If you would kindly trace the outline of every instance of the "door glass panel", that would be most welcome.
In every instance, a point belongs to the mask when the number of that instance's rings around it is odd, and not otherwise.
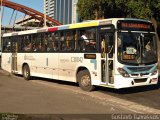
[[[113,62],[114,46],[114,35],[112,33],[108,33],[102,32],[104,33],[100,33],[99,36],[100,41],[100,45],[101,59],[102,57],[101,64],[102,78],[102,82],[113,84],[114,83],[113,74]]]

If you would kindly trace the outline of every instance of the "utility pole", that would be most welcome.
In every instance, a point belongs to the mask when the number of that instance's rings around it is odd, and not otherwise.
[[[2,0],[1,0],[0,5],[1,5],[0,8],[0,50],[2,49],[2,45],[1,47],[2,43],[1,39],[2,35]]]
[[[44,27],[47,27],[46,22],[46,0],[44,0]]]

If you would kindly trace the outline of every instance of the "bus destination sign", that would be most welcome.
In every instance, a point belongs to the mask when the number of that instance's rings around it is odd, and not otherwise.
[[[119,20],[117,24],[118,30],[122,30],[133,31],[143,31],[154,32],[155,31],[154,28],[153,24],[149,22],[141,21],[126,20]]]
[[[146,24],[136,23],[128,23],[124,22],[123,24],[122,22],[122,27],[125,28],[132,28],[145,29],[150,29],[150,25]]]

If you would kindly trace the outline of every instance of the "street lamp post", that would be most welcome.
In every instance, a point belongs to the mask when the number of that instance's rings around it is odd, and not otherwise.
[[[48,27],[46,25],[46,0],[44,0],[44,27]]]
[[[1,4],[0,9],[0,51],[2,49],[1,44],[2,46],[1,36],[2,38],[2,0],[1,1],[0,6]]]

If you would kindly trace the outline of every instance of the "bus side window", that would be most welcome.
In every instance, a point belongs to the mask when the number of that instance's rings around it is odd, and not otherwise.
[[[49,52],[53,50],[53,46],[54,36],[53,37],[51,32],[49,35],[48,33],[48,38],[46,39],[45,37],[45,48],[47,52]]]
[[[47,51],[47,47],[49,43],[50,34],[44,33],[43,35],[42,33],[43,41],[42,41],[44,48],[43,47],[44,51]]]
[[[77,47],[77,51],[79,52],[83,51],[83,43],[84,41],[79,37],[78,36]]]
[[[19,44],[18,48],[18,52],[22,52],[23,49],[22,42],[23,44],[22,37],[23,36],[19,36],[18,38]]]
[[[79,49],[80,51],[89,52],[95,52],[96,50],[96,32],[94,28],[87,28],[89,29],[84,29],[80,30],[80,36],[81,36],[79,40],[78,39]]]
[[[60,41],[60,49],[61,51],[65,51],[66,46],[65,41],[64,31],[63,31],[61,32],[60,33],[60,39],[59,37]]]
[[[89,31],[89,43],[88,48],[89,46],[89,51],[87,52],[95,52],[96,50],[96,34],[94,30],[93,29],[90,33]]]
[[[33,51],[40,52],[44,52],[45,50],[44,38],[44,34],[40,33],[36,33],[38,34],[35,34],[35,41],[34,39],[35,43],[33,46]],[[33,38],[34,38],[34,37],[33,36]]]
[[[6,52],[10,52],[11,50],[11,38],[9,37],[7,38],[3,38],[3,51]]]
[[[61,46],[60,41],[61,43],[60,38],[60,33],[59,32],[55,32],[54,35],[54,46],[53,47],[55,51],[60,51],[60,44]]]
[[[24,47],[24,51],[31,51],[32,47],[32,43],[30,42]]]
[[[30,52],[32,49],[31,36],[32,35],[25,35],[24,38],[24,42],[23,40],[24,44],[24,46],[23,50],[26,52]],[[23,43],[22,43],[22,44],[23,44]]]
[[[61,44],[60,43],[61,49],[61,51],[70,52],[74,51],[75,49],[75,31],[64,31],[63,33],[62,31],[60,38],[60,42]]]
[[[49,34],[48,38],[47,51],[48,52],[54,51],[58,51],[58,42],[57,33],[52,33],[50,34]]]
[[[74,51],[75,49],[75,31],[68,31],[66,34],[66,48],[67,46],[66,50],[69,51]]]

